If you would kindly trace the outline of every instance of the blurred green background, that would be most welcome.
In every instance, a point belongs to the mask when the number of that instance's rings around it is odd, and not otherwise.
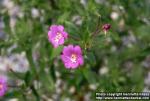
[[[9,85],[13,86],[15,87],[10,87],[4,97],[0,98],[1,101],[8,101],[13,98],[16,101],[95,101],[95,92],[144,92],[149,91],[150,85],[150,12],[150,0],[0,0],[0,73],[7,76],[9,80]],[[54,49],[48,41],[47,34],[49,26],[53,24],[60,24],[65,26],[65,29],[70,35],[79,39],[78,41],[71,38],[66,41],[65,44],[79,44],[82,48],[84,55],[84,60],[85,62],[83,66],[75,70],[67,70],[60,59],[60,54],[64,46]],[[101,26],[106,23],[111,23],[111,28],[107,33],[106,37],[102,31],[96,37],[92,38],[91,33],[95,31],[98,23],[100,24],[99,28],[101,31]]]

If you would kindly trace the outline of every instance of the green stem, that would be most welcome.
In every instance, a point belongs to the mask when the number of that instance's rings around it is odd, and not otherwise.
[[[26,50],[26,55],[30,65],[32,71],[31,72],[37,76],[38,73],[37,72],[34,62],[33,63],[32,53],[29,49],[27,52]]]
[[[98,21],[96,28],[96,30],[92,33],[92,37],[93,37],[98,33],[100,32],[100,28],[98,27],[100,27],[101,17],[99,15],[98,19],[97,23]]]
[[[58,9],[58,5],[57,7],[55,0],[49,0],[50,3],[53,9]]]
[[[9,67],[9,71],[15,76],[20,79],[24,79],[20,76],[10,68]]]
[[[33,93],[36,98],[36,101],[40,101],[40,97],[37,91],[34,86],[35,85],[31,85],[30,87]]]
[[[8,87],[15,88],[22,88],[20,86],[14,85],[7,85]]]
[[[27,50],[26,52],[27,58],[31,67],[31,72],[34,74],[35,78],[39,78],[38,75],[38,71],[37,73],[36,67],[33,60],[32,55],[32,51],[31,50]],[[30,86],[30,87],[32,91],[36,98],[36,101],[40,101],[40,97],[38,93],[33,84],[31,85]]]
[[[69,37],[75,40],[79,41],[80,39],[76,37],[69,35]]]
[[[26,95],[24,94],[22,94],[22,96],[24,100],[25,101],[27,101]]]

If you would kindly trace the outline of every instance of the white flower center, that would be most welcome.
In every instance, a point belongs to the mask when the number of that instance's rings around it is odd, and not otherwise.
[[[4,85],[0,84],[0,90],[4,87],[2,86]]]
[[[55,42],[57,42],[63,37],[61,33],[57,32],[57,34],[55,38],[54,37]]]
[[[71,62],[76,63],[77,61],[77,55],[76,54],[72,54],[71,57]]]

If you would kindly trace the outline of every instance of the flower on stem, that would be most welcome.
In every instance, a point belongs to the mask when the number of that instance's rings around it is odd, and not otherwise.
[[[67,40],[68,37],[68,33],[64,31],[64,27],[61,25],[52,25],[51,27],[50,25],[50,30],[48,32],[48,39],[52,44],[54,47],[55,48],[57,48],[59,45],[63,45],[66,38]]]
[[[103,31],[104,31],[106,37],[107,30],[108,31],[111,27],[111,25],[109,24],[105,24],[102,26]]]
[[[3,97],[6,92],[8,87],[7,86],[7,81],[5,77],[0,76],[0,98],[2,95]]]
[[[78,67],[79,66],[84,64],[84,60],[82,55],[82,51],[80,47],[81,46],[75,45],[77,46],[69,45],[67,46],[65,46],[62,53],[61,58],[64,64],[67,69],[74,69]]]

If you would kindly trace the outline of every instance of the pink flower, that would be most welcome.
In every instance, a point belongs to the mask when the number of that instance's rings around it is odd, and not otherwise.
[[[81,65],[83,65],[84,62],[82,54],[82,50],[81,50],[80,46],[76,45],[78,46],[69,45],[67,46],[65,46],[62,53],[61,58],[64,64],[67,69],[74,69]]]
[[[48,32],[48,38],[50,42],[51,42],[54,47],[55,48],[56,48],[60,45],[63,45],[64,44],[64,40],[68,38],[68,33],[64,31],[64,27],[61,25],[52,25],[51,27],[50,25],[50,30]]]
[[[7,81],[5,77],[0,77],[0,98],[2,95],[3,97],[6,92],[7,90]]]

